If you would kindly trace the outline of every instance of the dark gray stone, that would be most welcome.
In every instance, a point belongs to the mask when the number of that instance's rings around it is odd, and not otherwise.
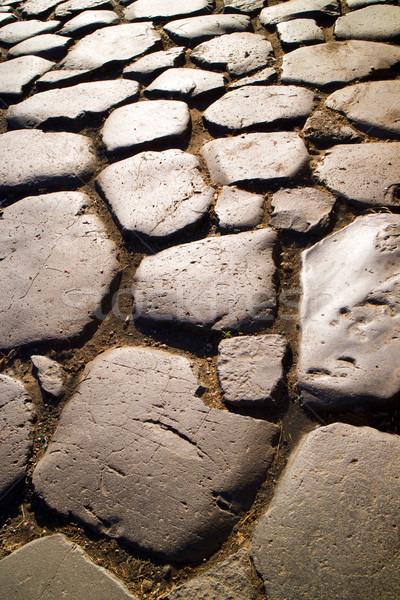
[[[334,117],[326,112],[321,111],[317,111],[308,118],[303,129],[303,134],[304,138],[318,146],[324,147],[331,146],[335,144],[341,144],[361,141],[362,137],[359,132],[349,125],[345,119],[339,117],[339,115]]]
[[[55,7],[64,0],[26,0],[20,4],[18,9],[21,13],[23,17],[28,18],[36,17],[37,18],[42,18],[49,14]]]
[[[400,7],[389,5],[372,5],[353,12],[348,13],[338,19],[335,24],[334,33],[337,39],[354,39],[374,41],[396,42],[400,40]]]
[[[154,52],[139,59],[132,64],[124,68],[123,73],[123,77],[140,81],[144,81],[153,79],[167,69],[184,63],[186,47],[172,47],[165,51]]]
[[[84,82],[94,76],[90,70],[70,70],[62,69],[60,70],[50,71],[36,81],[36,88],[39,92],[48,90],[50,89],[67,87],[73,85]]]
[[[67,1],[57,5],[56,9],[54,13],[55,18],[62,19],[70,18],[71,17],[89,9],[93,10],[94,9],[113,9],[115,5],[113,0],[67,0]]]
[[[292,21],[283,22],[277,25],[277,31],[281,42],[283,46],[296,46],[309,44],[313,44],[325,41],[323,31],[317,24],[315,20],[311,19],[296,19]]]
[[[340,12],[337,0],[288,0],[290,1],[280,3],[276,5],[265,8],[261,11],[260,18],[261,24],[265,26],[272,26],[282,22],[289,21],[301,17],[306,18],[310,18],[325,16],[337,16]]]
[[[215,204],[215,214],[218,220],[219,229],[224,230],[240,229],[243,228],[248,229],[260,224],[263,214],[264,196],[248,192],[235,187],[224,186]]]
[[[237,12],[252,15],[262,9],[264,5],[264,0],[223,0],[224,4],[224,12],[228,13],[231,12]]]
[[[173,68],[165,71],[154,80],[147,88],[144,93],[147,98],[172,98],[188,100],[192,99],[197,99],[208,94],[215,93],[224,89],[224,78],[222,74],[212,72],[198,69],[182,68]]]
[[[236,32],[241,32],[249,30],[251,26],[250,18],[245,15],[214,14],[203,16],[195,17],[173,21],[164,26],[164,29],[174,42],[190,45],[197,44],[215,37]]]
[[[36,372],[41,389],[46,393],[56,398],[58,398],[62,396],[64,392],[64,373],[60,364],[53,360],[45,356],[39,355],[33,355],[30,357],[33,364],[33,371]]]
[[[124,12],[124,16],[127,21],[146,20],[156,20],[175,19],[180,17],[200,15],[212,11],[213,5],[213,0],[191,0],[188,4],[187,0],[174,0],[172,3],[171,0],[135,0]]]
[[[30,83],[53,67],[54,63],[38,57],[32,56],[26,56],[7,61],[0,64],[0,98],[9,102],[16,101],[21,99]]]
[[[64,27],[58,32],[62,35],[68,35],[74,37],[80,37],[88,34],[97,29],[112,25],[116,25],[119,21],[119,17],[112,10],[89,10],[78,14],[74,17],[65,23]]]
[[[33,479],[36,492],[52,508],[65,515],[72,514],[92,528],[168,560],[198,560],[214,550],[229,533],[242,509],[248,507],[273,458],[273,445],[278,427],[267,422],[207,407],[196,395],[199,387],[190,362],[182,356],[136,347],[123,347],[107,351],[90,362],[76,392],[63,411],[58,428],[45,455],[36,468]]]
[[[52,33],[60,27],[61,23],[55,20],[43,21],[31,19],[27,21],[18,21],[1,27],[0,32],[0,44],[7,47],[15,45],[27,39],[40,34],[48,33]]]
[[[330,224],[330,218],[336,199],[332,194],[311,188],[305,188],[283,189],[272,195],[271,206],[273,210],[271,217],[270,226],[279,229],[291,230],[302,233],[309,233],[318,234],[324,232]]]
[[[35,36],[17,44],[8,51],[7,58],[15,58],[26,55],[32,55],[57,62],[63,58],[67,52],[68,47],[70,46],[73,40],[70,38],[63,37],[55,34],[40,34],[42,35]]]

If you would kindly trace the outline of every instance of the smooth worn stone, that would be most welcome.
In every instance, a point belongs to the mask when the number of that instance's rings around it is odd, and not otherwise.
[[[134,151],[144,145],[154,145],[164,142],[175,143],[187,134],[190,122],[190,113],[187,105],[181,101],[163,100],[153,100],[139,103],[120,108],[112,112],[105,122],[104,126],[100,133],[107,152],[111,154],[122,153],[128,150]]]
[[[41,35],[35,36],[17,44],[8,51],[7,58],[14,58],[26,55],[33,55],[57,62],[63,58],[67,52],[68,47],[70,46],[73,40],[70,38],[63,37],[55,34],[43,34]]]
[[[24,18],[30,18],[34,17],[39,18],[43,18],[47,16],[55,7],[64,0],[26,0],[21,3],[18,9],[21,13]]]
[[[274,133],[251,133],[229,138],[218,139],[207,143],[201,148],[201,153],[206,161],[211,177],[216,184],[227,185],[249,181],[259,181],[263,182],[276,181],[283,181],[293,178],[304,168],[308,165],[310,158],[303,140],[295,133],[278,132]]]
[[[37,373],[37,377],[42,391],[56,398],[58,398],[64,394],[64,385],[63,381],[64,377],[64,373],[61,365],[54,360],[42,355],[31,355],[31,359],[33,366],[33,370]]]
[[[51,507],[63,515],[72,515],[96,531],[120,539],[138,549],[158,555],[164,560],[198,560],[214,550],[228,536],[241,511],[249,506],[271,463],[278,427],[270,423],[207,407],[198,396],[199,383],[192,369],[192,363],[182,356],[138,347],[123,347],[106,351],[89,363],[78,389],[62,413],[58,428],[45,455],[36,468],[33,479],[36,492]]]
[[[119,18],[112,10],[91,10],[80,13],[65,23],[64,27],[58,32],[62,35],[68,35],[74,37],[78,37],[86,35],[100,28],[105,27],[119,23]]]
[[[323,31],[317,24],[315,20],[311,19],[295,19],[295,20],[279,23],[277,26],[277,30],[282,46],[296,46],[309,44],[313,44],[325,41]]]
[[[235,187],[224,186],[215,204],[215,212],[218,222],[218,226],[220,230],[227,230],[256,227],[261,222],[263,215],[264,196],[258,194],[250,193]]]
[[[113,574],[94,564],[77,544],[70,541],[61,533],[37,539],[23,546],[9,555],[0,562],[0,586],[7,597],[16,600],[33,600],[71,598],[75,600],[137,600]]]
[[[196,47],[193,51],[190,57],[192,62],[203,68],[209,68],[224,71],[228,71],[231,76],[239,76],[253,72],[270,64],[274,59],[272,44],[267,40],[265,36],[247,32],[238,32],[221,36],[205,42]]]
[[[353,40],[343,42],[332,42],[315,46],[299,48],[285,55],[283,59],[282,72],[282,83],[287,84],[293,83],[304,84],[320,87],[346,84],[357,79],[364,79],[381,71],[385,71],[400,63],[400,47],[393,46],[381,43]]]
[[[277,235],[270,229],[266,228],[255,231],[210,238],[177,246],[163,251],[155,255],[144,258],[135,274],[133,288],[136,316],[146,319],[220,331],[224,330],[253,331],[272,324],[276,305],[276,293],[274,279],[276,267],[273,259]]]
[[[335,17],[341,14],[337,0],[290,0],[276,5],[267,7],[262,10],[260,14],[260,20],[261,24],[267,27],[275,25],[279,23],[299,18],[308,18]]]
[[[335,24],[334,33],[337,39],[354,39],[374,41],[396,42],[400,40],[400,7],[389,5],[372,5],[356,11],[348,13],[342,17],[338,18]]]
[[[66,128],[82,127],[101,118],[112,108],[128,101],[135,101],[139,95],[139,83],[122,79],[116,80],[94,81],[59,89],[50,90],[38,93],[17,104],[10,107],[7,112],[7,122],[10,129],[23,128],[44,127],[48,129],[57,128],[61,125]]]
[[[39,57],[31,56],[25,56],[4,62],[0,64],[0,98],[8,102],[17,101],[21,99],[30,84],[37,78],[51,69],[55,64]]]
[[[400,149],[400,142],[386,143],[376,143],[357,144],[347,145],[338,145],[326,152],[314,172],[314,176],[333,192],[345,198],[352,203],[364,206],[391,206],[398,207],[400,203],[399,193]]]
[[[400,244],[400,215],[382,213],[360,217],[348,226],[328,237],[303,253],[301,282],[303,292],[300,311],[301,336],[298,372],[299,388],[303,402],[308,405],[330,410],[342,410],[384,405],[400,391],[398,360],[400,351],[399,272]]]
[[[400,587],[400,574],[397,555],[400,506],[398,467],[400,456],[400,437],[366,427],[355,427],[347,424],[335,423],[312,431],[302,440],[297,450],[291,456],[266,513],[262,517],[253,534],[251,551],[256,569],[263,579],[268,597],[277,600],[377,600],[397,600]]]
[[[64,19],[72,17],[80,13],[89,9],[95,10],[96,9],[113,9],[115,5],[113,0],[68,0],[60,4],[56,8],[54,13],[54,17],[58,19]]]
[[[31,450],[33,433],[32,428],[32,423],[34,419],[34,412],[32,403],[22,383],[6,375],[0,375],[0,428],[1,432],[0,455],[1,468],[0,473],[0,503],[4,500],[7,496],[25,477],[28,458]]]
[[[275,405],[282,391],[283,377],[283,362],[287,349],[286,339],[279,335],[269,334],[271,335],[241,336],[222,340],[219,345],[218,352],[217,372],[223,395],[224,402],[241,406],[268,406]]]
[[[252,15],[262,9],[264,5],[264,0],[223,0],[225,13],[233,12],[237,12]]]
[[[52,33],[60,27],[61,23],[55,20],[41,21],[32,19],[27,21],[18,21],[0,28],[0,44],[7,47],[15,45],[27,39],[40,34],[48,33]]]
[[[100,29],[78,41],[61,64],[62,69],[94,69],[106,66],[122,64],[161,45],[161,38],[150,23],[135,23],[131,24],[121,24]]]
[[[391,0],[346,0],[346,3],[347,7],[354,10],[355,9],[361,8],[367,5],[373,4],[390,3],[393,1]]]
[[[356,126],[370,135],[377,137],[400,137],[400,80],[387,80],[356,84],[337,91],[327,98],[326,104],[329,108],[345,114]]]
[[[36,88],[38,92],[45,91],[50,89],[67,87],[73,85],[84,82],[92,77],[92,72],[89,70],[69,70],[64,69],[60,70],[52,71],[44,74],[41,78],[36,81]]]
[[[96,180],[102,194],[110,205],[112,211],[123,231],[129,233],[143,234],[150,237],[163,237],[171,235],[196,223],[204,217],[213,197],[213,189],[205,184],[200,171],[200,165],[196,157],[180,150],[167,150],[163,152],[143,152],[133,157],[106,167]]]
[[[173,68],[165,71],[154,80],[147,88],[144,92],[145,96],[149,98],[173,98],[187,100],[194,99],[198,99],[208,94],[216,93],[224,89],[224,78],[222,74],[198,69],[184,68]]]
[[[322,111],[317,111],[308,118],[302,131],[304,138],[318,146],[324,147],[342,143],[358,142],[363,139],[359,132],[339,118],[334,118],[329,114]]]
[[[148,20],[156,21],[168,19],[175,19],[180,17],[200,15],[212,11],[213,7],[213,0],[190,0],[190,3],[185,0],[174,0],[172,3],[171,0],[135,0],[124,12],[124,16],[127,21]]]
[[[172,47],[165,51],[154,52],[137,60],[132,64],[124,68],[123,73],[123,77],[140,81],[144,81],[153,79],[167,69],[184,63],[186,47]]]
[[[76,192],[57,192],[50,194],[25,198],[3,210],[1,234],[1,267],[3,284],[0,290],[1,304],[4,308],[1,314],[0,327],[0,347],[9,349],[35,342],[44,342],[69,339],[80,334],[93,320],[117,272],[116,246],[109,238],[101,220],[93,214],[83,214],[83,209],[90,199],[87,195]]]
[[[313,111],[315,93],[310,90],[294,86],[272,86],[248,86],[230,91],[207,108],[203,115],[204,122],[209,128],[224,132],[230,132],[256,128],[271,127],[279,123],[283,129],[294,122],[306,118]]]
[[[2,13],[0,15],[0,27],[1,27],[16,21],[17,20],[14,14]]]
[[[277,80],[277,74],[276,70],[272,67],[268,67],[259,71],[254,75],[242,78],[229,84],[228,89],[230,90],[235,89],[249,85],[264,85],[272,83]]]
[[[251,26],[250,18],[245,15],[212,14],[214,15],[201,16],[173,21],[164,26],[164,29],[174,42],[190,45],[197,44],[215,37],[236,32],[241,32],[248,31]]]
[[[330,223],[330,218],[336,199],[332,194],[311,187],[309,188],[304,188],[282,189],[272,195],[271,206],[273,210],[271,217],[270,226],[279,229],[290,230],[302,233],[309,233],[318,234],[324,232],[328,227]]]

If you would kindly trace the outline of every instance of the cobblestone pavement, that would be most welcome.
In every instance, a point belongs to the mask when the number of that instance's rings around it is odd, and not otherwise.
[[[0,533],[0,600],[123,600],[399,600],[400,437],[400,6],[383,0],[119,0],[0,0]]]

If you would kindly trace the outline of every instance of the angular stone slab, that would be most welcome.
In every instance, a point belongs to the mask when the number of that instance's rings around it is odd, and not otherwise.
[[[268,406],[275,405],[280,395],[284,375],[283,368],[283,360],[287,350],[287,342],[281,335],[271,335],[247,336],[242,336],[221,340],[218,349],[219,354],[217,365],[218,378],[222,389],[224,402],[241,406]]]
[[[32,423],[34,419],[34,412],[32,403],[22,383],[6,375],[0,375],[0,426],[1,432],[0,455],[1,466],[0,477],[0,502],[4,500],[11,491],[24,479],[29,455],[31,450],[33,433],[32,428]]]
[[[314,104],[314,93],[310,90],[294,86],[246,86],[229,92],[206,109],[203,115],[203,120],[208,127],[224,132],[229,132],[273,126],[278,123],[283,128],[294,121],[306,118],[312,112]]]
[[[42,18],[46,16],[59,4],[64,0],[27,0],[21,3],[18,9],[21,13],[24,18],[30,18],[34,17],[38,18]]]
[[[116,577],[101,567],[94,564],[77,544],[69,541],[64,535],[57,534],[37,539],[23,546],[9,555],[0,562],[0,586],[8,597],[14,600],[39,600],[43,598],[52,599],[65,597],[77,600],[136,600]]]
[[[56,398],[58,398],[64,394],[64,372],[60,364],[54,360],[42,355],[32,355],[31,358],[34,374],[36,372],[38,381],[42,391]]]
[[[321,110],[315,112],[308,118],[302,131],[304,138],[316,145],[322,147],[330,147],[335,144],[355,142],[361,141],[363,137],[359,132],[348,124],[343,122],[343,119],[337,118]]]
[[[400,141],[390,143],[375,143],[344,145],[338,145],[327,151],[314,172],[314,176],[333,192],[344,197],[350,202],[364,206],[391,206],[398,207],[400,203],[398,195],[399,188],[400,154]]]
[[[197,99],[208,94],[215,93],[224,89],[224,78],[222,74],[198,69],[184,68],[175,68],[167,70],[157,77],[147,88],[144,93],[147,98],[172,98],[188,100],[193,99]]]
[[[295,133],[275,132],[277,133],[252,133],[230,138],[218,139],[207,143],[201,148],[201,153],[206,161],[212,180],[221,185],[226,185],[249,181],[284,181],[294,177],[309,163],[309,156],[303,140]]]
[[[210,68],[224,71],[228,71],[231,76],[239,76],[253,72],[270,64],[274,58],[272,45],[265,36],[247,32],[238,32],[225,35],[212,39],[201,44],[194,49],[190,57],[192,62],[198,65],[202,68]]]
[[[16,105],[12,105],[7,112],[7,122],[10,129],[21,128],[44,127],[48,129],[57,128],[61,125],[66,128],[75,128],[79,125],[84,126],[103,116],[112,108],[128,101],[135,101],[139,95],[139,83],[122,79],[117,80],[95,81],[80,84],[64,88],[45,91],[36,94]]]
[[[62,35],[69,35],[73,37],[79,37],[87,34],[100,28],[115,25],[119,22],[119,18],[112,10],[91,10],[80,13],[65,23],[64,27],[58,32]]]
[[[251,25],[249,16],[243,15],[213,14],[213,15],[200,16],[173,21],[164,26],[164,29],[174,42],[190,45],[197,44],[215,37],[236,32],[243,32],[249,30]]]
[[[89,363],[77,391],[64,410],[47,452],[36,468],[33,477],[36,492],[52,508],[65,515],[72,514],[91,528],[168,560],[197,560],[214,550],[229,533],[241,509],[248,507],[272,460],[277,427],[267,422],[237,415],[207,407],[196,395],[199,385],[187,358],[152,349],[124,347],[105,352]]]
[[[89,70],[69,70],[63,69],[61,70],[51,71],[42,76],[36,83],[36,88],[39,92],[48,90],[50,89],[67,87],[73,85],[84,82],[92,77],[93,73]]]
[[[267,228],[250,232],[211,238],[174,247],[143,259],[134,277],[133,291],[135,303],[135,316],[149,320],[171,322],[176,325],[205,328],[217,331],[226,330],[250,331],[259,329],[272,323],[276,304],[276,294],[274,282],[275,266],[273,258],[276,241],[276,234]]]
[[[340,12],[337,0],[289,0],[289,1],[265,8],[261,11],[260,18],[261,24],[267,27],[275,25],[279,23],[292,20],[300,17],[307,18],[324,17],[329,16],[336,17]]]
[[[224,12],[228,13],[233,12],[237,12],[246,14],[251,15],[259,11],[263,8],[264,4],[263,0],[223,0],[224,6]]]
[[[331,42],[315,46],[299,48],[284,56],[282,68],[282,83],[289,84],[306,84],[319,87],[343,85],[358,79],[365,79],[381,71],[385,71],[400,63],[400,47],[393,46],[381,43],[353,40],[343,42]]]
[[[60,4],[56,8],[54,14],[55,18],[62,19],[69,18],[89,9],[113,9],[115,5],[113,0],[68,0]]]
[[[400,391],[400,375],[398,360],[400,349],[399,287],[400,229],[400,215],[382,213],[359,217],[350,225],[330,236],[303,253],[302,284],[303,293],[300,312],[301,336],[299,365],[298,370],[299,388],[304,403],[324,409],[341,410],[383,405]]]
[[[84,205],[90,200],[87,195],[76,192],[56,192],[51,194],[25,198],[3,210],[0,244],[2,258],[0,265],[3,283],[0,290],[1,304],[3,308],[0,321],[0,348],[7,349],[32,343],[69,339],[80,334],[92,321],[117,272],[116,246],[109,238],[103,224],[98,217],[92,214],[82,214]]]
[[[0,98],[10,102],[21,99],[30,83],[53,67],[54,63],[38,57],[32,56],[25,56],[23,57],[7,61],[0,64]]]
[[[0,15],[0,27],[2,27],[6,25],[16,21],[17,20],[14,14],[2,13]]]
[[[311,19],[294,19],[296,20],[279,23],[277,26],[277,30],[282,46],[297,46],[305,44],[313,44],[325,41],[323,31],[317,24],[315,20]]]
[[[259,71],[254,75],[247,77],[242,78],[230,84],[228,87],[229,90],[235,89],[249,85],[264,85],[272,83],[276,81],[277,75],[276,70],[272,67],[268,67]]]
[[[140,81],[145,81],[148,79],[154,78],[167,69],[184,63],[186,47],[172,47],[165,51],[154,52],[139,59],[132,64],[124,68],[123,73],[123,77]]]
[[[270,226],[279,229],[290,230],[302,233],[311,233],[315,234],[324,232],[329,225],[331,213],[337,198],[331,194],[314,188],[294,188],[292,189],[282,189],[272,195],[271,206],[273,210],[271,217]]]
[[[400,441],[398,436],[380,432],[371,428],[335,423],[316,430],[307,435],[291,457],[278,485],[268,510],[262,517],[254,532],[251,550],[256,568],[263,579],[268,596],[277,600],[299,600],[305,598],[339,600],[397,600],[400,587],[400,575],[397,561],[399,517],[400,513],[398,467],[400,456]]]
[[[15,22],[0,28],[0,44],[7,47],[15,45],[27,39],[40,34],[48,33],[52,33],[60,27],[61,23],[55,20],[50,20],[46,22],[32,19],[33,20]]]
[[[63,58],[67,52],[68,47],[70,46],[73,40],[70,38],[64,37],[54,34],[40,34],[42,35],[35,36],[17,44],[8,51],[7,58],[14,58],[26,55],[33,55],[57,62]]]
[[[175,19],[180,17],[200,15],[212,11],[213,7],[213,0],[191,0],[188,4],[187,0],[175,0],[172,2],[169,0],[135,0],[124,12],[124,16],[127,21],[147,20],[158,21],[168,19]]]
[[[337,39],[354,39],[374,41],[396,42],[400,40],[400,7],[389,5],[372,5],[356,11],[348,13],[338,19],[335,24],[334,33]]]
[[[228,230],[254,227],[261,222],[263,215],[264,196],[248,192],[235,187],[228,186],[224,186],[215,204],[215,214],[218,220],[218,225],[220,230]]]
[[[143,152],[133,157],[112,165],[103,170],[95,181],[109,204],[113,213],[124,232],[143,234],[150,237],[163,237],[171,235],[196,223],[204,217],[213,197],[213,189],[205,184],[200,172],[200,165],[196,157],[180,150],[169,150],[162,152]]]

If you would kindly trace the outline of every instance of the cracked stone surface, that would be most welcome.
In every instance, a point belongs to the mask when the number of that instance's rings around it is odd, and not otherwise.
[[[344,123],[339,119],[332,116],[323,111],[315,111],[307,120],[302,132],[305,139],[320,147],[329,147],[335,144],[358,142],[362,141],[363,137],[358,131],[348,124]]]
[[[155,20],[174,19],[188,15],[192,16],[204,14],[211,11],[213,7],[213,0],[191,0],[188,4],[187,0],[174,0],[172,3],[171,0],[135,0],[124,12],[124,16],[128,21],[143,20]]]
[[[371,5],[356,11],[348,13],[342,17],[338,18],[335,24],[334,33],[337,39],[354,39],[376,41],[395,42],[400,40],[400,7],[389,5]]]
[[[310,17],[333,16],[339,15],[339,6],[337,0],[290,0],[286,2],[265,8],[261,11],[260,18],[261,24],[268,27],[283,22],[292,20],[301,17]]]
[[[71,45],[72,39],[53,34],[42,34],[28,39],[17,44],[8,51],[7,58],[14,58],[26,55],[35,55],[53,61],[60,61],[65,55],[69,46]]]
[[[64,373],[60,364],[56,361],[42,355],[32,355],[31,358],[34,370],[37,374],[37,378],[41,388],[44,392],[56,398],[58,398],[64,394],[64,385],[63,381],[64,377]]]
[[[198,99],[208,94],[216,93],[224,89],[224,78],[222,74],[204,70],[187,68],[173,68],[165,71],[160,75],[148,86],[144,92],[145,96],[149,98],[169,98],[184,99],[188,100],[193,99]]]
[[[332,194],[311,187],[305,188],[282,189],[272,195],[271,206],[273,210],[271,217],[270,226],[279,229],[290,230],[302,233],[308,233],[319,234],[324,232],[328,227],[330,223],[330,218],[336,199]]]
[[[51,194],[25,198],[3,210],[0,232],[2,285],[0,292],[2,311],[0,321],[0,348],[7,349],[38,342],[68,339],[78,335],[93,321],[95,314],[99,314],[102,302],[118,269],[116,258],[116,246],[108,237],[100,219],[94,214],[83,214],[82,210],[90,197],[78,192],[56,192]]]
[[[112,25],[116,25],[119,21],[119,17],[112,11],[108,10],[90,10],[88,11],[83,11],[65,23],[63,27],[58,33],[62,35],[68,35],[74,37],[78,37],[86,35],[98,29]]]
[[[0,28],[0,44],[9,47],[15,45],[27,39],[40,34],[51,33],[58,29],[61,25],[60,21],[54,20],[50,20],[45,22],[38,20],[32,19],[28,21],[18,21]]]
[[[324,42],[324,36],[323,31],[317,24],[315,20],[311,19],[294,19],[296,20],[279,23],[277,26],[277,30],[281,43],[285,46],[298,46],[304,44],[313,44],[321,42]]]
[[[381,432],[368,427],[356,427],[345,424],[335,423],[309,433],[292,455],[276,489],[274,497],[267,511],[262,517],[254,532],[251,550],[256,569],[263,579],[268,596],[277,600],[300,600],[311,598],[339,600],[375,600],[378,596],[388,600],[397,600],[400,584],[400,577],[397,560],[399,516],[400,512],[398,472],[397,468],[400,458],[400,445],[399,436]]]
[[[195,224],[204,217],[213,197],[213,189],[206,185],[201,174],[199,160],[192,155],[179,150],[172,149],[161,152],[143,152],[135,156],[109,166],[96,178],[96,184],[107,201],[122,230],[126,233],[136,233],[155,238],[168,236]]]
[[[249,85],[264,85],[272,83],[276,81],[277,77],[276,70],[272,67],[268,67],[259,71],[254,75],[242,78],[236,81],[229,84],[228,89],[230,90]]]
[[[269,228],[254,231],[206,239],[181,245],[162,251],[155,255],[144,258],[136,272],[133,285],[136,318],[140,317],[149,320],[167,322],[190,327],[201,327],[217,331],[233,329],[240,331],[253,331],[272,323],[276,305],[276,292],[273,280],[276,268],[273,257],[276,243],[276,234]]]
[[[137,60],[132,64],[124,68],[123,73],[123,77],[142,81],[153,78],[153,79],[167,69],[177,66],[184,63],[186,47],[173,47],[164,51],[153,52]]]
[[[238,512],[251,501],[273,458],[273,445],[278,427],[268,422],[237,415],[207,407],[196,395],[199,385],[187,358],[156,350],[128,346],[107,351],[89,363],[78,389],[63,411],[58,428],[45,455],[36,468],[33,477],[36,492],[53,508],[63,514],[71,513],[94,529],[170,560],[199,559],[210,552],[227,536],[238,517]]]
[[[28,87],[33,81],[51,69],[55,64],[39,57],[31,56],[22,57],[7,61],[0,64],[0,98],[9,102],[14,102],[20,100]]]
[[[220,230],[230,230],[239,228],[251,228],[261,223],[264,212],[263,207],[265,198],[261,195],[248,192],[235,187],[228,186],[224,186],[215,204],[215,214],[218,220],[218,225]]]
[[[217,15],[208,15],[195,17],[173,21],[164,26],[164,29],[174,42],[190,45],[208,40],[215,37],[236,32],[242,32],[250,29],[250,18],[245,15],[238,15],[221,14]]]
[[[72,17],[75,15],[80,13],[85,10],[90,9],[108,9],[114,7],[114,2],[111,0],[67,0],[67,1],[57,5],[54,14],[55,18],[63,19]]]
[[[38,92],[45,91],[50,89],[67,87],[73,85],[84,82],[90,78],[92,74],[90,70],[68,70],[56,70],[45,73],[36,83],[36,88]]]
[[[354,222],[323,240],[303,253],[301,282],[303,293],[300,311],[301,339],[298,372],[299,387],[303,402],[309,405],[330,410],[351,409],[363,406],[383,406],[400,391],[400,373],[397,361],[400,353],[399,268],[400,245],[398,241],[400,233],[400,215],[382,213],[357,218]]]

